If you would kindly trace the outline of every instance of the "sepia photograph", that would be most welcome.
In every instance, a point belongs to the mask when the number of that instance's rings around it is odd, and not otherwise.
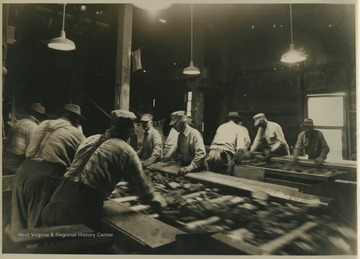
[[[358,258],[357,171],[358,124],[357,115],[357,25],[358,4],[356,0],[274,1],[131,0],[127,1],[39,1],[21,2],[6,0],[1,2],[2,54],[2,225],[1,257],[74,255],[162,257],[193,256],[208,257],[243,256],[270,257],[316,256]]]

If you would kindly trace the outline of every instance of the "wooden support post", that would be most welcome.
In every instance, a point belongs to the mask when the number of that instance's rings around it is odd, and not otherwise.
[[[117,46],[116,67],[116,75],[115,98],[115,109],[120,109],[129,110],[130,102],[130,83],[131,61],[131,54],[132,32],[132,20],[133,12],[132,5],[128,4],[119,4],[118,15],[119,15],[118,22]]]

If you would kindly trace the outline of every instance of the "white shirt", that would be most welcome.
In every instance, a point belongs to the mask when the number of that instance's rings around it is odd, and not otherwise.
[[[267,125],[265,129],[260,127],[259,128],[257,132],[257,134],[252,145],[250,149],[250,151],[255,151],[264,139],[265,140],[269,148],[275,148],[275,144],[279,145],[287,145],[281,126],[275,122],[267,121]]]
[[[247,150],[251,142],[248,131],[245,127],[237,124],[232,121],[223,124],[219,126],[217,130],[214,138],[210,147],[210,149],[221,149],[229,151],[234,154],[237,150],[242,149]]]

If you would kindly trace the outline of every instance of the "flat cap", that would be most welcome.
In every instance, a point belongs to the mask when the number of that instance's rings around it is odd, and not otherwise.
[[[182,110],[174,112],[171,115],[171,121],[169,125],[174,125],[177,121],[181,120],[182,121],[187,121],[187,119],[186,112]]]
[[[151,121],[153,120],[153,116],[150,114],[146,113],[142,115],[140,121],[146,122]]]
[[[263,113],[259,113],[254,116],[253,117],[254,122],[255,120],[254,125],[255,126],[257,126],[261,120],[265,118],[265,114]]]
[[[135,121],[137,118],[134,113],[126,110],[113,110],[111,113],[111,123],[115,125],[121,124],[121,121],[124,120],[128,120]]]

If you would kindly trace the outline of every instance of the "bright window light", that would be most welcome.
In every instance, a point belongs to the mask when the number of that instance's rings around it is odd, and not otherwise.
[[[344,124],[344,113],[343,109],[344,109],[343,97],[339,96],[335,96],[331,97],[310,97],[308,100],[308,117],[313,119],[315,126],[337,126],[342,127]]]

